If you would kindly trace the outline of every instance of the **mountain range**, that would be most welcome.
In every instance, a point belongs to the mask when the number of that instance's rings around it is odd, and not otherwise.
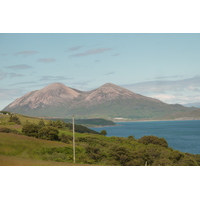
[[[189,107],[193,107],[200,108],[200,102],[194,102],[196,103],[191,103],[183,104],[183,106]]]
[[[137,94],[124,88],[111,83],[107,83],[96,89],[86,92],[71,88],[59,83],[53,83],[41,89],[30,92],[19,98],[14,101],[2,110],[31,116],[50,117],[59,117],[66,118],[72,115],[74,115],[79,118],[93,118],[98,117],[116,119],[121,118],[136,119],[134,120],[143,119],[162,119],[187,117],[200,117],[200,109],[196,108],[188,108],[178,104],[167,104],[157,99],[152,98]],[[193,116],[192,112],[196,112]]]

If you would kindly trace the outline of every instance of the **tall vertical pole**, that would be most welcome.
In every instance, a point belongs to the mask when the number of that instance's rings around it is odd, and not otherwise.
[[[73,120],[73,158],[75,164],[75,133],[74,120],[74,114],[72,118]]]

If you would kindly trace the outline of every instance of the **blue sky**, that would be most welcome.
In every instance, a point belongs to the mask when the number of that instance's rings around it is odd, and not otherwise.
[[[109,82],[119,85],[139,94],[156,98],[168,103],[183,103],[196,102],[200,101],[200,34],[196,33],[192,34],[186,33],[167,34],[161,33],[152,34],[144,33],[98,33],[53,33],[49,34],[45,33],[26,33],[22,34],[18,33],[10,33],[12,34],[0,33],[0,109],[2,109],[14,100],[31,91],[40,89],[51,83],[60,82],[70,87],[85,91],[91,90]]]

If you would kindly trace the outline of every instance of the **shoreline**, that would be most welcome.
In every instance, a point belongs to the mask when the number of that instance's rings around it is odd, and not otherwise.
[[[116,124],[115,125],[104,125],[106,126],[102,125],[96,126],[95,125],[91,126],[87,126],[85,127],[92,128],[98,128],[109,127],[124,126],[120,124],[118,124],[116,123],[121,123],[125,122],[123,123],[130,122],[160,122],[164,121],[162,122],[167,121],[165,122],[170,121],[200,121],[200,117],[199,119],[167,119],[163,120],[165,119],[161,120],[157,119],[158,120],[126,120],[112,121]]]
[[[125,120],[113,121],[114,123],[123,122],[154,122],[159,121],[157,122],[162,121],[196,121],[200,120],[200,118],[196,119],[192,119],[191,118],[189,119],[190,118],[186,119],[179,118],[181,119],[166,119],[160,120],[162,119],[152,120]]]

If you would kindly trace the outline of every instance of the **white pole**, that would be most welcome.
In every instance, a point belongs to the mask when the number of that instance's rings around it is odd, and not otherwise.
[[[73,158],[75,164],[75,134],[74,121],[74,114],[72,120],[73,118]]]

